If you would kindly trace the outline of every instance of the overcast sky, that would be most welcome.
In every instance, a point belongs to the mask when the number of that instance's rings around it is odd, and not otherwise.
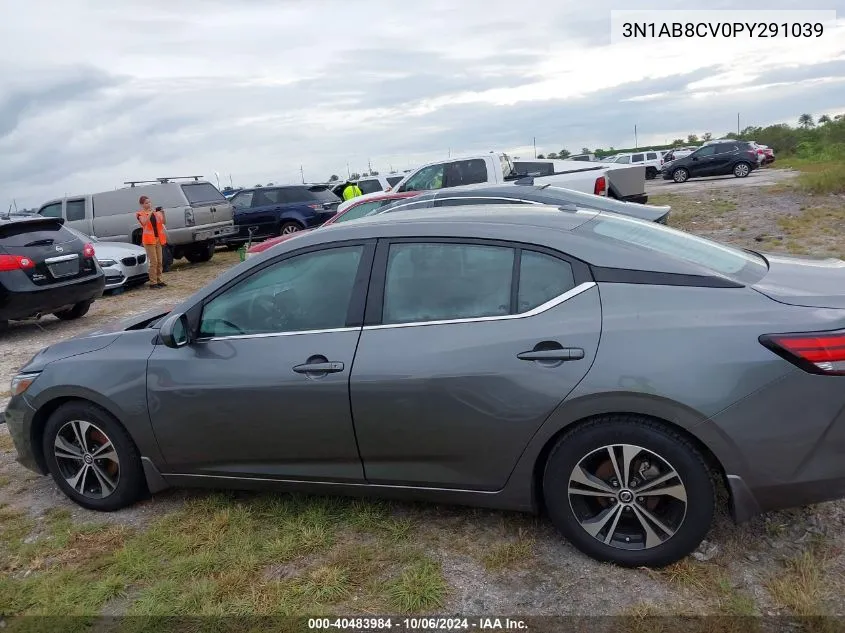
[[[529,157],[534,136],[540,152],[601,146],[633,146],[636,123],[641,144],[664,142],[693,133],[724,133],[735,128],[738,111],[742,126],[795,121],[800,113],[845,113],[845,0],[827,0],[804,9],[837,9],[839,18],[819,39],[777,40],[690,40],[610,44],[610,9],[619,7],[664,8],[666,1],[484,0],[119,0],[0,0],[0,205],[35,206],[51,197],[112,189],[127,180],[198,174],[238,186],[299,181],[301,165],[309,182],[367,169],[368,159],[381,173],[448,156],[498,149]],[[795,8],[795,1],[745,0],[744,9],[758,9],[764,22],[773,10]],[[672,9],[734,8],[736,3],[675,0]]]

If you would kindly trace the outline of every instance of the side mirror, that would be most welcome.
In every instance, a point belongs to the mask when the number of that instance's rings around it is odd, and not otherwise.
[[[186,345],[190,342],[188,321],[186,315],[182,313],[168,315],[162,323],[159,329],[159,336],[165,346],[172,348],[179,348]]]

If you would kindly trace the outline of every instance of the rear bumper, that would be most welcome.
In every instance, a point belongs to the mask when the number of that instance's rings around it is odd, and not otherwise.
[[[620,199],[626,202],[630,202],[642,204],[646,204],[649,198],[647,194],[643,193],[644,194],[638,194],[627,196],[621,197]]]
[[[40,313],[45,314],[59,311],[68,308],[82,302],[97,299],[102,295],[105,287],[105,274],[99,270],[97,273],[86,278],[52,285],[48,287],[40,287],[30,283],[28,288],[16,288],[12,289],[0,284],[0,320],[8,320],[23,319],[35,316]]]
[[[235,233],[237,229],[234,225],[233,221],[230,221],[173,229],[168,228],[167,235],[169,244],[173,246],[184,246],[206,241],[211,240],[222,240],[226,237]]]

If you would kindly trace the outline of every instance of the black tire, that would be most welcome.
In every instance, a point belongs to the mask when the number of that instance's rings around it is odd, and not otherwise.
[[[299,223],[295,221],[287,221],[282,223],[279,229],[279,235],[285,235],[303,230],[304,227]]]
[[[646,179],[650,180],[655,179],[658,174],[658,171],[653,167],[647,167],[646,172]]]
[[[201,263],[210,261],[214,255],[215,249],[215,243],[212,241],[208,241],[197,245],[185,251],[185,258],[192,263]]]
[[[169,245],[164,245],[162,248],[162,272],[168,272],[171,270],[174,259],[173,251]]]
[[[752,170],[752,168],[750,164],[746,162],[740,162],[733,166],[733,175],[738,178],[744,178],[748,176]]]
[[[58,486],[69,498],[82,507],[102,511],[114,511],[133,504],[145,494],[146,486],[139,451],[125,429],[108,412],[89,402],[73,401],[60,406],[47,420],[42,441],[42,448],[49,472]],[[75,460],[62,460],[61,467],[54,448],[56,437],[72,421],[81,421],[93,425],[86,434],[86,441],[90,447],[90,442],[103,434],[110,441],[119,461],[116,484],[107,496],[99,498],[83,494],[75,489],[66,478],[69,466],[72,473]],[[83,489],[98,487],[96,473],[90,472],[81,478]],[[105,469],[111,460],[93,460]]]
[[[687,169],[683,168],[678,168],[672,172],[672,180],[676,183],[680,184],[686,182],[689,178],[689,173]]]
[[[62,320],[74,320],[82,317],[88,312],[93,302],[94,301],[86,301],[76,304],[70,309],[54,313],[54,316]]]
[[[627,567],[662,567],[680,560],[695,550],[709,531],[715,511],[715,487],[706,462],[690,441],[680,434],[652,421],[632,415],[608,415],[578,426],[558,440],[547,460],[543,476],[543,494],[547,510],[554,525],[575,547],[593,558]],[[686,497],[682,515],[679,510],[679,501],[667,495],[638,497],[634,485],[644,485],[650,477],[641,482],[631,481],[632,502],[624,504],[620,487],[619,499],[574,495],[570,495],[570,477],[577,465],[603,459],[603,447],[624,444],[639,447],[651,453],[656,462],[671,466],[677,474]],[[618,534],[621,546],[630,546],[631,538],[624,535],[639,533],[645,538],[646,533],[636,515],[646,504],[657,503],[648,511],[656,512],[658,508],[667,508],[675,512],[673,523],[676,529],[674,533],[653,546],[630,549],[608,544],[589,533],[579,520],[574,505],[581,511],[589,504],[594,502],[600,513],[604,506],[605,517],[618,504],[619,524],[613,523],[611,537]],[[640,474],[633,468],[633,477]],[[635,467],[638,457],[630,463]],[[663,525],[671,524],[667,518]],[[610,520],[607,524],[610,533]]]
[[[7,320],[0,320],[0,333],[1,333],[7,330],[9,326],[9,321]]]

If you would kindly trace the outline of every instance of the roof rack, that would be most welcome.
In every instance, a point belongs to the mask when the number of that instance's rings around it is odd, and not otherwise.
[[[178,180],[192,180],[197,182],[204,176],[198,176],[172,177],[161,177],[153,180],[131,181],[125,181],[123,184],[133,187],[140,184],[157,184],[155,183],[163,184]]]

